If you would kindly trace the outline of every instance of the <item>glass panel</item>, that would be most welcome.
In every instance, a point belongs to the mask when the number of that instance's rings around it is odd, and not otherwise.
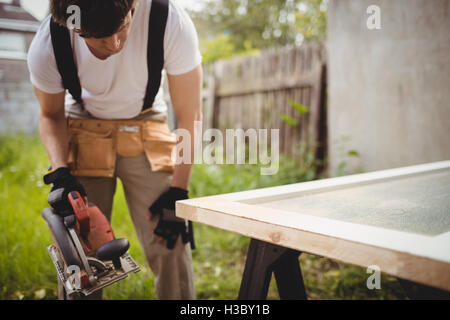
[[[11,32],[0,31],[0,51],[18,52],[25,53],[26,53],[26,43],[25,36],[24,34]]]
[[[281,200],[261,203],[262,206],[285,210],[359,224],[367,225],[413,233],[434,236],[450,231],[450,169],[438,172],[423,174],[405,178],[354,187],[350,187],[339,190],[299,196]]]

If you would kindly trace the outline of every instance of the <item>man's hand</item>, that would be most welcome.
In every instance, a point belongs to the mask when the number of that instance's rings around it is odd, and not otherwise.
[[[175,201],[188,199],[188,191],[177,187],[171,187],[168,191],[164,193],[153,203],[149,209],[150,213],[150,216],[159,215],[160,219],[154,231],[155,235],[159,238],[160,242],[166,241],[167,249],[173,249],[179,236],[181,234],[183,243],[191,242],[191,246],[193,249],[194,245],[192,230],[192,223],[176,217],[174,213],[175,211]]]
[[[72,212],[71,206],[68,200],[68,194],[73,191],[78,191],[82,197],[86,200],[86,191],[77,178],[70,174],[70,169],[66,167],[62,167],[48,173],[44,177],[44,184],[53,184],[50,194],[51,195],[53,191],[58,190],[63,190],[61,195],[60,193],[57,199],[52,199],[53,197],[49,195],[48,201],[51,206],[55,209],[56,213],[65,216]]]

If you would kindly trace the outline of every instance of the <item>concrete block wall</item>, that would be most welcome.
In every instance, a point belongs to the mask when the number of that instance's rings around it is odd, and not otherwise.
[[[27,68],[26,61],[18,60],[12,60],[0,59],[0,66],[0,134],[5,134],[11,132],[20,132],[32,133],[37,132],[38,126],[38,103],[33,93],[32,87],[29,78],[29,73]]]
[[[330,0],[328,22],[328,118],[330,174],[334,176],[341,161],[347,162],[346,173],[377,170],[450,159],[450,0]],[[370,15],[366,11],[370,5],[378,5],[381,15],[381,29],[369,30],[366,23]],[[345,150],[356,150],[360,157],[345,157]]]

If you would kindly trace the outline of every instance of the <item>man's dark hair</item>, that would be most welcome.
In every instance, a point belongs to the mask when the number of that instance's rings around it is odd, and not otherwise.
[[[80,8],[81,16],[81,30],[77,30],[83,37],[92,38],[101,38],[108,37],[116,33],[123,24],[128,12],[133,9],[137,0],[51,0],[50,5],[50,10],[54,21],[61,25],[66,27],[67,20],[71,15],[71,13],[67,13],[67,9],[72,5],[76,5]]]

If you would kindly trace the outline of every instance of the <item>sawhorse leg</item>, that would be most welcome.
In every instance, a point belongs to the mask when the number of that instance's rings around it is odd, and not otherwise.
[[[301,252],[258,240],[252,239],[249,246],[245,268],[238,298],[240,300],[262,300],[266,299],[271,278],[273,271],[276,280],[279,293],[281,299],[292,300],[303,300],[307,299],[298,258]]]

